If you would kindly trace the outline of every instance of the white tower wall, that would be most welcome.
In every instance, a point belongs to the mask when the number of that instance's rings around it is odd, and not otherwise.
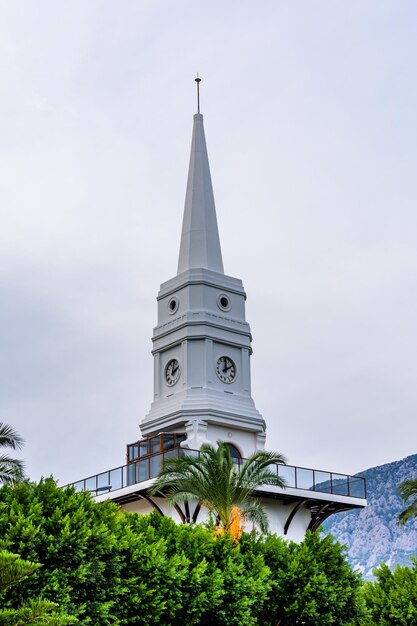
[[[245,317],[245,305],[246,295],[240,280],[224,274],[219,235],[204,132],[202,114],[195,117],[177,275],[161,285],[158,297],[157,325],[153,331],[154,385],[153,401],[149,412],[141,423],[142,436],[148,437],[164,432],[186,433],[187,437],[182,446],[198,450],[206,441],[214,444],[220,439],[233,443],[245,457],[264,447],[265,435],[265,422],[257,410],[251,395],[250,358],[252,353],[250,328]],[[167,380],[167,369],[174,367],[177,380]]]

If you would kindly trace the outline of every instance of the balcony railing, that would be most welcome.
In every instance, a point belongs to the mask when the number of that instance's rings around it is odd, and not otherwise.
[[[157,477],[165,459],[188,455],[199,456],[199,451],[178,447],[173,449],[146,457],[139,460],[67,485],[68,487],[73,486],[76,491],[88,491],[95,495],[112,492],[137,484],[144,482]],[[276,464],[275,467],[278,475],[284,479],[287,488],[290,488],[337,495],[348,496],[355,498],[366,498],[366,483],[364,478],[357,476],[352,476],[336,473],[288,465]],[[243,460],[234,460],[239,466]]]

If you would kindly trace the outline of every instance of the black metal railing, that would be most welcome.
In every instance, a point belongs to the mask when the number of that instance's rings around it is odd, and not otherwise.
[[[157,477],[165,459],[188,455],[199,456],[199,451],[178,447],[170,450],[145,457],[137,461],[100,473],[70,484],[66,487],[72,486],[78,491],[88,491],[95,495],[112,492],[130,486],[144,482]],[[284,479],[286,488],[291,488],[338,495],[348,496],[356,498],[366,498],[366,482],[364,478],[359,476],[354,476],[288,465],[278,464],[274,466],[279,476]],[[244,459],[240,460],[236,459],[235,462],[240,466]]]

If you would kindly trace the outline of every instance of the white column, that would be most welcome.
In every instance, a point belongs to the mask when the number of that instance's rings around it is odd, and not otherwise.
[[[160,370],[159,372],[160,364],[160,355],[161,354],[157,353],[154,356],[154,400],[158,399],[160,392]]]

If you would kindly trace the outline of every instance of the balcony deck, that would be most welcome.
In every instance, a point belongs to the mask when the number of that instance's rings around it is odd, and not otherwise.
[[[353,505],[349,508],[355,508],[355,498],[357,502],[356,507],[363,507],[366,496],[366,482],[364,478],[359,476],[353,476],[327,471],[289,465],[279,465],[275,466],[278,475],[285,480],[286,489],[273,489],[271,493],[280,494],[287,497],[305,494],[312,491],[311,496],[322,494],[337,496],[342,496],[342,500],[349,499]],[[157,477],[165,459],[189,454],[198,455],[199,451],[178,447],[167,451],[148,456],[127,464],[66,485],[74,487],[76,491],[88,491],[95,496],[106,494],[115,500],[119,500],[117,492],[133,486],[140,488],[142,482],[149,488],[149,481]],[[236,460],[237,465],[243,462]]]

